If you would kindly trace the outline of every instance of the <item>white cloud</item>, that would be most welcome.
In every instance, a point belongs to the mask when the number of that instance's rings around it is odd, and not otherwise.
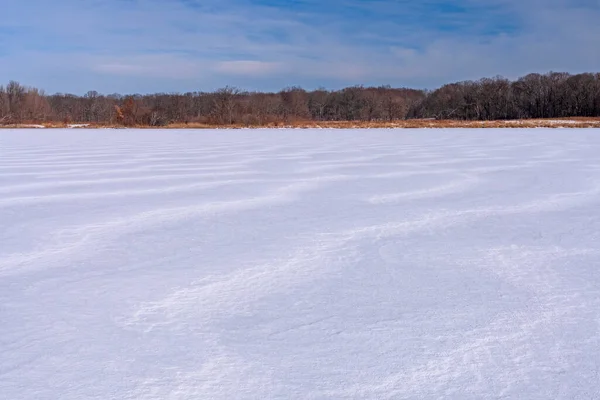
[[[252,61],[244,60],[239,60],[237,61],[226,61],[217,63],[215,69],[216,72],[220,73],[245,76],[267,76],[275,73],[282,72],[284,67],[283,64],[275,62]]]
[[[200,60],[191,59],[171,54],[157,54],[155,55],[138,55],[118,57],[107,57],[99,56],[85,57],[79,64],[83,67],[95,72],[111,75],[116,75],[145,78],[186,79],[191,79],[208,70],[208,64]]]

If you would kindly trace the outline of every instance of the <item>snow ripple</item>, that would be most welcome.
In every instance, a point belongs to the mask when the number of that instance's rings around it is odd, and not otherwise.
[[[600,179],[598,131],[509,130],[386,131],[135,131],[52,130],[44,133],[26,130],[0,132],[0,392],[7,398],[32,399],[231,399],[301,398],[444,399],[565,399],[598,397],[600,331]]]

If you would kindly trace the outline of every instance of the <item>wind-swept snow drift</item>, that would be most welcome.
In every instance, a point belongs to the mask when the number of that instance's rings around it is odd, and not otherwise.
[[[462,399],[591,399],[600,397],[600,131],[538,130],[369,131],[285,130],[213,131],[26,131],[0,131],[0,398],[13,399]]]

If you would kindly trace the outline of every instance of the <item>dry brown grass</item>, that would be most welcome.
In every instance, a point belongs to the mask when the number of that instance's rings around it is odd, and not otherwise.
[[[202,123],[176,123],[163,127],[169,129],[216,129],[267,128],[285,128],[308,129],[322,128],[329,129],[379,129],[402,128],[560,128],[564,127],[577,128],[600,128],[600,118],[563,118],[561,119],[539,119],[495,121],[469,121],[447,120],[426,120],[420,119],[391,121],[296,121],[287,123],[281,122],[273,122],[261,125],[251,125],[237,124],[221,126]]]
[[[440,120],[419,119],[391,121],[298,121],[288,123],[276,122],[260,125],[246,125],[242,124],[224,125],[214,125],[203,123],[175,123],[159,128],[166,129],[230,129],[253,128],[285,128],[308,129],[322,128],[329,129],[375,129],[408,128],[427,128],[431,129],[442,128],[600,128],[600,118],[588,118],[574,117],[572,118],[538,119],[515,120],[477,121]],[[8,128],[17,129],[41,127],[48,128],[71,128],[75,129],[86,128],[124,128],[123,126],[112,124],[78,124],[74,123],[68,124],[57,122],[48,122],[36,123],[32,122],[13,125],[2,125],[0,128]],[[157,129],[149,126],[134,126],[130,128],[147,129]]]
[[[559,119],[543,119],[492,121],[469,121],[447,120],[426,120],[422,119],[391,121],[298,121],[287,123],[272,123],[261,125],[250,125],[236,124],[224,126],[220,126],[198,123],[184,123],[171,124],[165,127],[169,129],[203,129],[226,128],[232,129],[249,128],[285,128],[308,129],[315,128],[338,129],[355,129],[410,128],[595,128],[600,128],[600,118],[563,118]]]

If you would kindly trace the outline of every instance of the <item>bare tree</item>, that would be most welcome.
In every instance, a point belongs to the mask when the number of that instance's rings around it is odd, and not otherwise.
[[[234,123],[235,101],[240,93],[239,89],[227,86],[227,87],[217,90],[213,97],[213,106],[211,114],[216,121],[220,124],[230,125]]]

